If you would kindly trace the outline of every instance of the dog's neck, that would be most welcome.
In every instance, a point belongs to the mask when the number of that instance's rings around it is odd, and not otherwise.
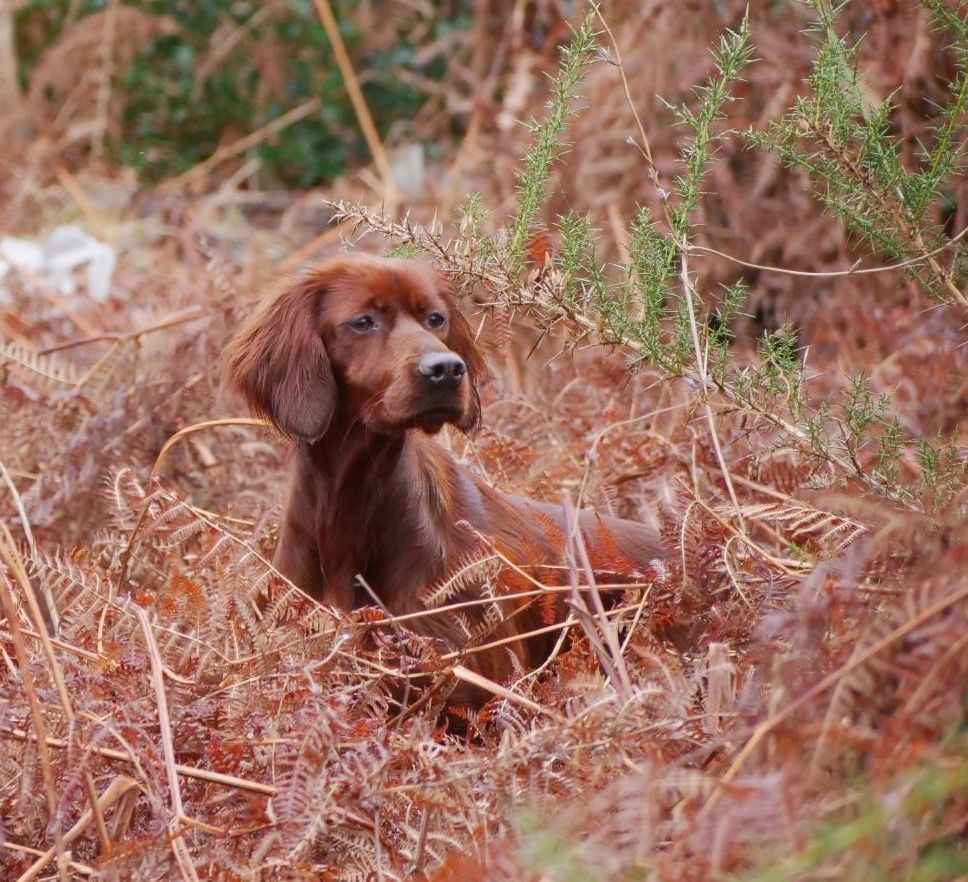
[[[453,488],[455,469],[450,454],[419,429],[389,435],[370,432],[358,423],[349,425],[331,425],[324,436],[312,444],[304,444],[302,455],[310,457],[322,482],[316,494],[321,506],[317,513],[318,540],[325,579],[345,582],[360,573],[376,594],[387,597],[400,596],[403,592],[393,591],[387,583],[407,578],[408,571],[426,571],[427,556],[438,561],[443,574],[449,550],[440,544],[454,531],[443,528],[452,515],[449,504]],[[424,564],[417,568],[410,559],[418,555]],[[336,587],[345,597],[346,584]],[[357,593],[357,601],[371,602]]]

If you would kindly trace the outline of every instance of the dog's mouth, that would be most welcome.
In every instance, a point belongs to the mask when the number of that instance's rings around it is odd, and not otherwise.
[[[463,410],[455,404],[449,405],[438,405],[420,410],[406,419],[404,424],[406,428],[418,428],[433,434],[439,431],[447,423],[459,423],[463,416]]]
[[[366,422],[371,430],[379,434],[396,434],[419,429],[429,434],[437,434],[445,424],[453,424],[462,427],[468,419],[468,402],[462,400],[464,396],[455,392],[445,391],[436,393],[418,395],[410,394],[398,397],[394,395],[386,396],[367,416]]]

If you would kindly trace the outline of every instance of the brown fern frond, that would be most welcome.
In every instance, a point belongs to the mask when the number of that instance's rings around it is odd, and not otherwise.
[[[437,584],[430,586],[422,595],[421,600],[426,609],[435,609],[454,601],[469,592],[482,589],[488,585],[494,583],[502,569],[499,557],[485,548],[467,555],[461,560],[456,571]]]
[[[771,525],[790,542],[802,547],[820,549],[829,556],[837,556],[868,531],[863,524],[848,518],[814,508],[805,503],[784,503],[770,503],[743,506],[741,510],[744,518]]]
[[[77,388],[83,375],[73,364],[53,354],[47,355],[41,354],[18,342],[0,342],[0,370],[5,369],[22,377],[41,388]]]

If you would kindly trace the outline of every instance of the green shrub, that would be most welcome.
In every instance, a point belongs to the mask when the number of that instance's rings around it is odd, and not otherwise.
[[[557,220],[561,242],[554,269],[539,285],[520,286],[526,241],[541,227],[539,207],[547,203],[551,167],[567,148],[566,121],[583,82],[583,69],[597,59],[596,12],[589,12],[563,57],[544,120],[533,125],[534,140],[518,178],[518,209],[504,238],[494,236],[481,224],[461,219],[462,238],[447,249],[410,227],[401,228],[348,207],[345,213],[390,236],[407,240],[438,258],[446,249],[454,272],[486,280],[512,304],[529,307],[541,325],[571,328],[578,342],[590,336],[630,353],[630,369],[647,362],[669,378],[688,378],[697,386],[725,479],[732,495],[728,470],[720,452],[710,401],[775,432],[810,458],[823,461],[875,493],[914,509],[942,510],[968,479],[952,437],[921,438],[901,432],[889,395],[875,395],[866,376],[849,378],[841,400],[814,402],[805,389],[800,346],[794,327],[785,326],[763,336],[755,365],[741,365],[731,357],[729,321],[741,311],[748,291],[742,281],[724,293],[699,290],[691,265],[703,252],[693,241],[711,155],[731,132],[722,130],[726,107],[754,54],[747,15],[735,30],[727,30],[713,52],[716,71],[686,105],[672,107],[683,132],[680,147],[681,171],[656,218],[643,206],[629,223],[629,262],[605,265],[596,255],[595,235],[587,222],[568,213]],[[968,108],[968,25],[937,0],[923,0],[938,26],[950,34],[958,72],[914,171],[902,167],[897,136],[888,124],[893,109],[889,101],[869,109],[862,103],[854,67],[855,49],[840,32],[837,13],[825,0],[806,0],[814,14],[814,62],[803,94],[780,122],[763,131],[744,133],[751,146],[777,154],[786,163],[806,171],[817,195],[850,231],[862,237],[883,266],[899,260],[928,295],[958,311],[966,308],[963,242],[931,218],[944,217],[951,183],[966,161],[965,113]],[[899,464],[905,456],[920,465],[917,480],[902,480]],[[651,164],[651,148],[634,137],[647,167]],[[937,259],[942,250],[954,254],[946,270]]]
[[[174,21],[176,33],[159,35],[140,48],[128,68],[115,73],[115,85],[125,95],[121,132],[108,143],[113,158],[138,170],[145,180],[152,181],[182,172],[213,153],[220,143],[245,135],[312,97],[320,98],[321,109],[287,127],[285,137],[261,144],[255,151],[264,169],[282,185],[306,187],[341,175],[355,158],[368,155],[324,30],[311,0],[291,0],[268,7],[256,0],[136,0],[128,5]],[[362,79],[364,95],[382,135],[397,121],[412,119],[424,104],[425,94],[396,76],[401,67],[437,81],[446,73],[446,65],[439,57],[421,66],[415,59],[416,47],[405,42],[406,17],[385,24],[395,32],[388,48],[371,48],[354,23],[355,0],[336,0],[333,5],[345,40]],[[18,44],[25,83],[41,52],[63,36],[69,0],[30,0],[18,14]],[[429,40],[470,21],[464,3],[435,3]],[[212,47],[233,28],[234,47],[222,57],[212,54]],[[106,0],[84,0],[78,13],[81,18],[104,10]]]

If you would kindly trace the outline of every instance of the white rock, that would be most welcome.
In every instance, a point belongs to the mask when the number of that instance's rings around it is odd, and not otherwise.
[[[64,294],[73,293],[76,289],[73,277],[73,270],[86,264],[88,295],[95,301],[102,302],[106,299],[117,260],[117,255],[113,248],[101,242],[78,227],[69,225],[56,227],[42,245],[43,262],[42,276]]]

